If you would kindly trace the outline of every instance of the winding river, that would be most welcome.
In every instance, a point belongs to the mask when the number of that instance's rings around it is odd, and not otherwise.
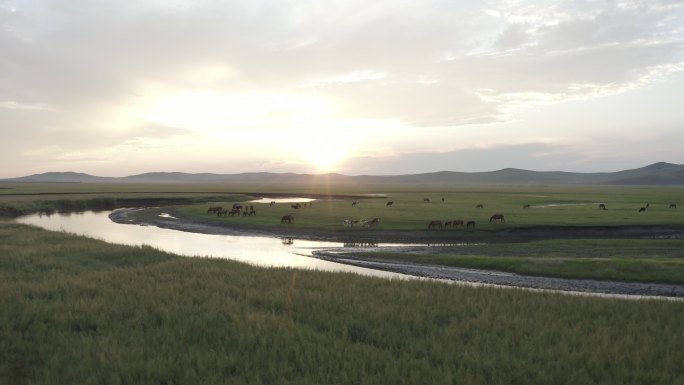
[[[311,253],[315,250],[344,247],[343,243],[305,240],[287,238],[281,239],[270,237],[247,235],[217,235],[186,232],[150,226],[119,224],[108,219],[111,211],[89,212],[46,215],[35,214],[18,218],[17,222],[31,225],[54,231],[63,231],[102,240],[111,243],[136,246],[147,245],[167,252],[190,257],[208,257],[232,259],[264,267],[290,267],[339,272],[351,272],[364,275],[391,278],[407,278],[407,275],[332,262],[311,257]]]

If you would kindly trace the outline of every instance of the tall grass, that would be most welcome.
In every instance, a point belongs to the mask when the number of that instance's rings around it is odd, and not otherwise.
[[[684,305],[680,302],[591,298],[537,293],[512,289],[475,288],[424,281],[396,281],[345,274],[285,269],[262,269],[227,260],[181,258],[149,248],[119,246],[80,237],[0,221],[0,384],[228,384],[427,384],[446,383],[469,384],[683,384],[684,375]]]

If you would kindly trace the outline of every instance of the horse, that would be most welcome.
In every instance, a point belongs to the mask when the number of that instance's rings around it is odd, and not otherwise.
[[[271,201],[269,205],[270,206],[272,206],[276,204],[276,202],[275,201]]]
[[[525,204],[524,206],[523,204],[523,209],[529,209],[531,207],[530,204]]]
[[[677,204],[675,203],[673,203],[669,205],[669,208],[677,208]]]
[[[375,217],[377,218],[372,218],[368,223],[368,227],[372,227],[375,224],[379,223],[379,218]]]
[[[220,215],[226,216],[228,212],[228,210],[224,209],[220,209],[220,210],[216,212],[217,217],[218,216],[222,216]]]
[[[483,208],[484,207],[483,204],[478,204],[477,203],[476,208]]]
[[[504,215],[502,214],[495,214],[491,216],[489,222],[497,221],[497,220],[501,222],[505,222]]]
[[[388,201],[386,204],[386,206],[392,206],[394,202],[392,201]]]
[[[353,227],[355,221],[354,221],[350,219],[346,219],[342,221],[344,222],[343,223],[344,227],[349,227],[349,228]]]
[[[605,210],[607,209],[605,204],[601,203],[598,207],[601,209]]]
[[[294,219],[293,215],[283,215],[281,219],[281,224],[283,223],[287,223],[291,224],[294,220]]]
[[[428,198],[423,198],[423,201],[427,203],[430,203],[430,199]]]
[[[644,206],[647,208],[649,208],[650,207],[650,203],[648,203]]]
[[[221,206],[216,206],[212,207],[209,207],[207,211],[207,214],[216,213],[223,209],[223,207]]]
[[[300,203],[296,203],[296,204],[291,205],[291,208],[295,209],[299,209],[301,208],[301,204]]]
[[[476,223],[475,221],[468,221],[466,225],[466,228],[471,228],[471,226],[474,230]]]
[[[352,207],[354,207],[359,204],[359,201],[355,200],[352,202]]]
[[[444,204],[445,201],[445,198],[443,197],[442,196],[441,200]]]
[[[241,211],[238,209],[231,209],[228,213],[228,215],[233,216],[238,215],[236,216],[240,216]]]
[[[432,229],[433,228],[437,228],[441,229],[443,228],[443,224],[442,221],[438,220],[434,220],[430,222],[428,226],[428,230]]]
[[[455,229],[458,226],[464,226],[464,220],[460,220],[460,219],[458,220],[454,220],[452,221],[452,225]]]
[[[637,211],[640,213],[646,211],[646,207],[642,207]]]
[[[452,221],[446,221],[444,224],[444,228],[447,228],[452,226]]]

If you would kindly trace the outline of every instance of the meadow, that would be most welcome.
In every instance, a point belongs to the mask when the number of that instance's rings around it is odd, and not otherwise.
[[[256,384],[385,383],[532,384],[679,384],[683,383],[684,305],[679,301],[610,299],[533,292],[520,289],[479,288],[425,281],[396,281],[345,274],[287,269],[264,269],[226,260],[179,257],[146,247],[119,246],[70,234],[51,232],[13,223],[6,217],[41,211],[71,211],[154,205],[167,206],[186,218],[240,227],[320,229],[355,234],[386,231],[427,232],[425,220],[477,220],[477,232],[496,236],[497,230],[531,226],[593,226],[646,225],[682,227],[682,212],[665,207],[682,195],[678,188],[555,187],[337,186],[293,186],[18,184],[0,185],[0,241],[0,384],[124,384],[235,383]],[[515,267],[523,257],[558,265],[575,258],[590,261],[614,258],[640,263],[681,262],[680,240],[553,240],[514,244],[470,245],[458,254],[401,255],[443,264],[499,264]],[[256,204],[257,216],[239,218],[206,216],[208,205],[247,202],[255,191],[297,196],[312,194],[335,195],[336,199],[314,202],[313,206],[295,210],[286,204]],[[374,228],[344,228],[340,222],[345,219],[381,218]],[[637,263],[632,280],[652,280],[649,269]],[[488,224],[488,216],[499,211],[506,215],[506,223]],[[293,225],[280,225],[280,216],[292,213],[297,217]],[[680,280],[679,271],[669,266],[666,273]],[[651,203],[646,214],[635,211],[646,203]],[[597,202],[607,203],[608,210],[598,210]]]
[[[146,247],[119,246],[65,233],[52,232],[0,220],[0,384],[174,384],[191,383],[214,384],[319,384],[324,383],[347,384],[483,384],[684,384],[684,304],[663,300],[625,300],[532,292],[519,289],[477,288],[426,281],[396,281],[345,274],[285,269],[263,269],[227,260],[178,257]]]

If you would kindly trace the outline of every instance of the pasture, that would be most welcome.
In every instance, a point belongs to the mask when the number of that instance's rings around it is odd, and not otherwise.
[[[316,201],[312,206],[295,209],[286,203],[275,204],[247,203],[255,206],[257,215],[249,217],[208,217],[205,205],[188,205],[176,207],[177,213],[190,217],[200,217],[237,226],[243,225],[278,226],[283,215],[293,215],[295,219],[292,223],[293,227],[324,229],[340,231],[360,231],[362,226],[346,229],[343,222],[348,219],[359,220],[378,218],[379,222],[373,229],[394,230],[427,230],[430,222],[436,220],[444,223],[457,220],[476,221],[476,231],[492,231],[509,228],[540,226],[665,226],[684,227],[684,208],[669,208],[684,197],[682,188],[635,188],[594,186],[544,187],[446,187],[441,191],[435,191],[432,186],[424,187],[422,191],[395,191],[387,186],[376,186],[363,190],[383,193],[384,197],[337,199]],[[489,221],[494,214],[504,214],[505,221]],[[213,201],[211,205],[223,205],[229,207],[234,201]],[[464,230],[463,226],[441,229],[445,231]],[[650,205],[644,212],[638,212],[646,204]],[[603,203],[607,209],[598,208]],[[390,201],[394,202],[390,207],[386,204]]]
[[[684,376],[682,325],[684,321],[683,303],[660,300],[627,300],[570,296],[513,289],[477,288],[426,281],[397,281],[342,274],[286,269],[264,269],[226,260],[178,257],[149,248],[112,245],[97,240],[0,221],[0,372],[0,382],[11,384],[77,383],[82,384],[242,383],[257,384],[291,383],[304,384],[423,384],[446,383],[473,384],[576,384],[605,383],[634,384],[677,384]]]

